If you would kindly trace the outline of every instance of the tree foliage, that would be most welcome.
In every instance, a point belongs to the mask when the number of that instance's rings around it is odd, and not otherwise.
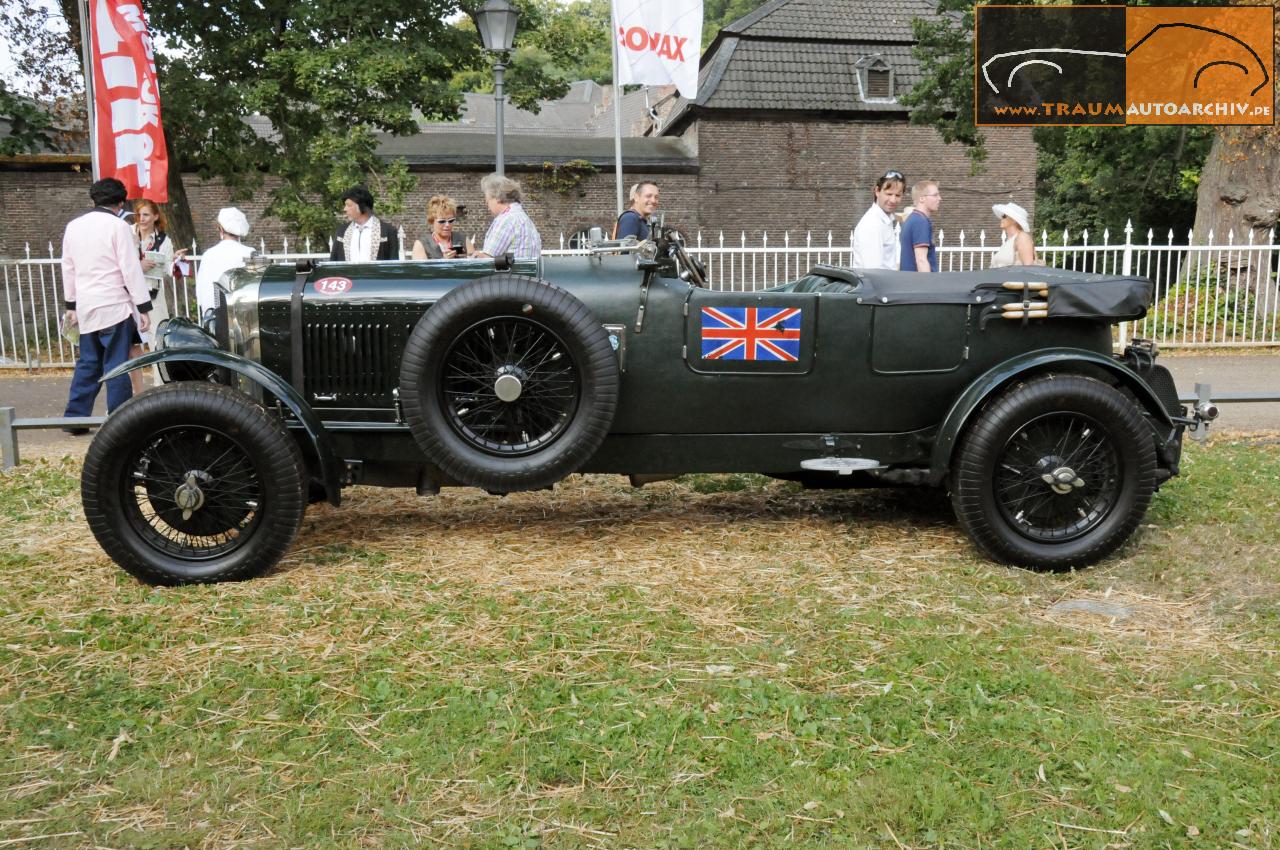
[[[1194,220],[1199,177],[1215,133],[1211,127],[1132,126],[1128,127],[1047,127],[1034,130],[1038,151],[1036,204],[1038,225],[1053,229],[1090,230],[1095,233],[1110,227],[1113,233],[1130,221],[1144,233],[1149,227],[1163,238],[1171,228],[1181,240]]]
[[[268,174],[280,181],[270,190],[266,210],[303,234],[322,237],[332,229],[339,193],[356,183],[368,182],[382,211],[396,212],[414,182],[402,160],[389,162],[376,155],[378,136],[416,134],[419,121],[455,117],[461,94],[447,83],[461,70],[489,76],[491,64],[467,15],[479,0],[423,0],[407,5],[391,0],[223,0],[216,2],[178,0],[145,6],[153,36],[165,48],[157,53],[163,116],[170,159],[170,218],[180,242],[191,236],[182,172],[192,168],[205,178],[222,178],[236,200],[256,195]],[[517,34],[517,56],[543,54],[543,60],[518,62],[508,78],[511,98],[521,106],[562,94],[568,86],[556,63],[585,54],[562,21],[551,21],[545,0],[521,0],[525,14]],[[19,33],[14,42],[28,46],[28,67],[41,67],[41,55],[62,57],[72,79],[31,95],[45,107],[84,85],[79,78],[79,28],[75,0],[59,0],[66,25],[38,26],[39,0],[2,0],[6,33]],[[24,148],[44,143],[38,133],[47,127],[33,111],[23,111],[6,90],[0,101],[5,116],[18,116]],[[558,27],[552,35],[543,32],[552,23]]]
[[[445,0],[423,0],[409,5],[383,0],[354,3],[331,0],[226,0],[218,5],[186,2],[151,6],[152,28],[176,48],[161,58],[161,87],[170,152],[206,177],[220,176],[241,198],[257,190],[267,173],[281,181],[271,192],[266,212],[292,224],[301,234],[323,236],[332,228],[338,195],[354,183],[369,182],[382,211],[396,212],[414,182],[403,161],[387,162],[376,156],[377,134],[407,135],[417,132],[419,118],[452,117],[460,104],[457,94],[443,84],[458,67],[483,63],[476,35],[450,22],[459,6]]]
[[[572,81],[592,78],[601,83],[611,80],[611,60],[608,33],[610,22],[610,0],[578,0],[563,6],[555,0],[512,0],[520,11],[515,48],[508,60],[505,81],[505,93],[514,104],[529,111],[538,112],[538,99],[563,95]],[[451,78],[449,89],[459,95],[466,92],[492,92],[494,81],[492,66],[486,61],[459,68]],[[470,17],[456,21],[454,25],[478,45],[480,38]],[[478,7],[480,2],[463,4],[468,8]]]
[[[957,142],[967,146],[975,167],[986,158],[985,138],[974,124],[974,93],[972,84],[974,63],[974,5],[966,0],[939,0],[937,20],[915,19],[912,24],[917,43],[912,52],[921,64],[922,78],[902,99],[903,104],[911,108],[911,123],[933,125],[947,143]],[[1019,0],[1009,0],[1011,6]]]
[[[704,0],[704,20],[702,38],[702,48],[706,48],[724,26],[756,10],[766,0]]]
[[[51,150],[69,152],[85,144],[86,132],[82,77],[78,52],[78,41],[73,40],[60,12],[39,0],[0,0],[0,42],[8,46],[10,61],[19,72],[10,80],[0,81],[0,117],[10,122],[10,136],[0,141],[0,155],[33,154]],[[66,4],[75,13],[74,0]]]

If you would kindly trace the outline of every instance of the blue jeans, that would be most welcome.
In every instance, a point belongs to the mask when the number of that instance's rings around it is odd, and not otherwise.
[[[111,327],[81,334],[79,355],[72,378],[69,399],[64,413],[65,417],[86,417],[91,415],[99,390],[102,375],[128,360],[132,336],[131,327],[135,321],[131,316]],[[130,377],[126,373],[107,382],[107,411],[112,411],[133,396]]]

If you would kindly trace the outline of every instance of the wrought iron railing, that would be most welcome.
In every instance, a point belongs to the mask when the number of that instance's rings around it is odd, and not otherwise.
[[[1277,289],[1277,249],[1273,231],[1260,240],[1251,232],[1242,241],[1231,234],[1218,242],[1212,233],[1200,241],[1188,232],[1186,240],[1177,244],[1171,231],[1162,243],[1151,230],[1135,241],[1133,226],[1125,226],[1122,241],[1114,241],[1109,233],[1040,233],[1038,255],[1050,266],[1081,271],[1144,276],[1156,283],[1156,301],[1145,319],[1120,327],[1118,342],[1135,335],[1150,338],[1167,347],[1215,347],[1280,346],[1280,293]],[[51,243],[42,258],[33,256],[29,245],[22,259],[0,260],[0,368],[73,365],[76,351],[59,331],[62,302],[60,261]],[[690,251],[705,263],[712,288],[751,292],[800,277],[816,264],[850,265],[851,233],[785,234],[748,240],[747,236],[691,234]],[[943,272],[986,268],[999,241],[980,232],[976,238],[939,232],[939,259]],[[195,309],[193,278],[167,285],[165,295],[170,314],[191,316]],[[258,245],[268,258],[286,263],[301,258],[324,259],[328,254],[313,251],[309,242],[291,244],[285,240],[279,253],[268,253],[264,242]],[[572,236],[562,235],[543,252],[548,255],[581,254]]]

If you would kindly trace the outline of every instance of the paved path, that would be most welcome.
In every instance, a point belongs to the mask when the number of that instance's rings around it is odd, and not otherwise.
[[[1269,391],[1280,393],[1280,352],[1195,354],[1168,351],[1160,355],[1159,362],[1171,370],[1180,394],[1191,394],[1196,382],[1209,382],[1216,393]],[[23,418],[60,416],[65,406],[70,377],[69,370],[31,374],[24,371],[0,370],[0,406],[14,406],[18,416]],[[1221,404],[1221,415],[1211,431],[1239,431],[1280,430],[1280,403]],[[19,431],[19,456],[29,458],[50,454],[82,453],[91,437],[72,437],[57,429]],[[105,393],[100,393],[94,415],[104,415]]]

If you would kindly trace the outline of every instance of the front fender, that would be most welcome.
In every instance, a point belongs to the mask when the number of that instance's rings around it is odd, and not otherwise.
[[[320,464],[320,470],[328,501],[336,507],[341,503],[340,467],[323,424],[296,390],[279,376],[257,363],[218,349],[190,348],[176,348],[152,352],[120,365],[100,378],[104,382],[137,369],[163,362],[200,362],[228,369],[253,381],[274,395],[292,411],[302,424],[311,440]]]
[[[955,401],[944,419],[933,447],[930,468],[930,482],[936,485],[943,481],[949,469],[956,443],[975,412],[991,395],[1016,378],[1060,364],[1086,364],[1103,369],[1117,377],[1125,386],[1132,390],[1148,413],[1170,428],[1173,423],[1160,400],[1142,378],[1122,363],[1110,357],[1084,349],[1059,348],[1041,350],[1007,360],[975,379]]]

